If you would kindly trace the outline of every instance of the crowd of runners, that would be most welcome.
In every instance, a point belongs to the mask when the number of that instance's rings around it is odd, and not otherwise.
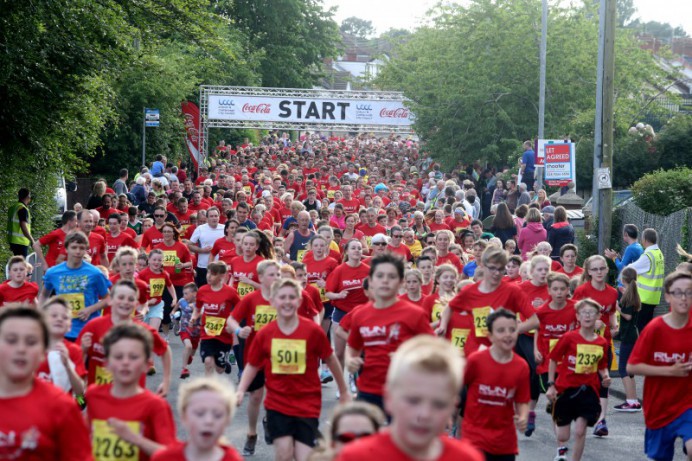
[[[594,436],[608,437],[608,405],[621,412],[644,412],[646,431],[641,446],[650,460],[672,460],[677,437],[692,460],[692,258],[667,274],[657,230],[624,226],[622,255],[611,249],[581,258],[565,208],[553,204],[534,179],[535,155],[528,142],[519,166],[499,170],[473,165],[447,173],[422,152],[415,139],[392,136],[323,137],[312,134],[293,141],[279,133],[266,136],[259,145],[219,146],[197,174],[160,156],[133,177],[124,168],[115,182],[97,181],[88,202],[63,213],[61,227],[35,240],[31,230],[31,190],[22,188],[8,218],[7,236],[13,253],[0,296],[0,460],[234,460],[255,455],[259,433],[273,447],[276,460],[515,460],[519,437],[533,436],[539,402],[552,414],[555,450],[545,458],[580,460],[591,426]],[[247,435],[243,447],[231,447],[222,439],[238,405],[247,404]],[[324,383],[335,382],[339,403],[327,428],[319,428]],[[178,411],[188,439],[179,442],[168,395],[172,380],[187,380],[178,391]],[[31,282],[27,256],[32,250],[45,274],[40,285]],[[609,404],[609,385],[621,378],[627,399]],[[182,369],[173,369],[171,341],[182,341]],[[189,365],[197,359],[204,364],[204,376],[191,376]],[[163,374],[160,387],[147,389],[147,375]],[[637,397],[635,375],[645,376],[642,402]],[[654,309],[664,302],[668,313],[654,318]]]

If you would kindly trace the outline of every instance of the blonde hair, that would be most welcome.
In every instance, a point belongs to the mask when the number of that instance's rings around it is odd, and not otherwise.
[[[548,256],[538,254],[534,256],[530,259],[529,266],[529,273],[533,272],[537,265],[543,263],[547,265],[549,270],[550,270],[552,261]]]
[[[584,298],[576,303],[575,308],[575,309],[578,314],[584,307],[590,306],[595,308],[598,316],[601,312],[601,305],[597,302],[594,300],[590,298]]]
[[[271,298],[274,298],[282,288],[287,287],[293,288],[296,292],[298,297],[300,298],[302,294],[302,288],[299,282],[295,280],[286,278],[281,278],[273,283],[271,289]]]
[[[232,383],[227,381],[222,382],[218,379],[213,377],[200,377],[181,385],[178,397],[178,411],[180,415],[184,414],[189,404],[190,399],[195,393],[205,391],[210,391],[218,394],[225,401],[224,409],[228,412],[229,418],[233,417],[236,407],[236,395],[234,387]]]
[[[587,282],[591,282],[592,278],[590,273],[591,265],[597,260],[601,260],[607,268],[607,262],[604,256],[596,254],[589,257],[584,261],[583,267],[584,271],[581,275],[580,283],[583,284]]]
[[[418,269],[409,269],[405,271],[404,280],[405,280],[410,276],[412,276],[416,278],[422,285],[423,281],[423,276],[422,272]]]
[[[391,391],[404,379],[406,374],[412,370],[423,372],[427,375],[434,374],[443,374],[449,377],[454,395],[458,394],[462,384],[463,362],[458,350],[448,340],[428,335],[420,335],[405,342],[400,346],[393,356],[387,373],[386,386],[387,391]]]
[[[267,269],[272,266],[278,268],[276,269],[280,269],[280,266],[278,262],[274,260],[262,260],[257,266],[257,270],[258,276],[262,276]]]

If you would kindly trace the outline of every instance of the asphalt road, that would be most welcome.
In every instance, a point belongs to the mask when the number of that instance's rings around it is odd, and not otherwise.
[[[624,396],[621,380],[614,378],[607,420],[610,433],[608,437],[598,438],[588,433],[583,461],[630,461],[647,459],[643,453],[644,433],[643,413],[619,413],[613,410],[614,406],[620,403]],[[544,411],[546,400],[542,395],[537,411],[537,429],[531,437],[519,436],[519,447],[520,453],[517,459],[529,461],[552,460],[555,455],[556,444],[549,415]],[[185,432],[176,409],[178,390],[181,381],[179,377],[182,359],[182,345],[179,339],[171,334],[170,341],[173,352],[173,375],[171,391],[167,399],[173,408],[179,438],[185,440]],[[227,430],[226,437],[240,453],[244,444],[247,424],[246,408],[247,398],[243,406],[239,408],[231,425]],[[323,386],[323,408],[320,427],[323,432],[326,430],[327,420],[333,408],[338,402],[335,396],[336,389],[333,382]],[[249,459],[261,461],[273,459],[272,447],[264,444],[261,424],[258,425],[259,438],[255,455]],[[190,368],[192,376],[203,376],[204,370],[198,354]],[[162,376],[160,372],[148,378],[147,387],[155,390],[161,381]],[[678,440],[675,461],[684,461],[680,440]],[[233,375],[224,375],[232,384],[237,385],[237,369],[234,365]],[[638,378],[638,392],[641,398],[642,381]],[[157,369],[161,370],[160,362],[157,362]]]

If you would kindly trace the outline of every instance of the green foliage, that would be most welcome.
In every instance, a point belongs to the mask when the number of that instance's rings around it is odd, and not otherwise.
[[[431,26],[420,28],[404,43],[395,50],[394,57],[379,75],[376,84],[383,88],[404,91],[416,116],[416,131],[427,144],[435,159],[447,167],[480,159],[497,164],[508,164],[516,144],[537,134],[539,75],[539,55],[541,4],[540,0],[510,0],[499,2],[488,0],[473,0],[466,6],[439,6],[435,11]],[[589,180],[591,167],[589,152],[593,153],[593,139],[598,31],[597,7],[589,3],[580,7],[551,5],[548,32],[545,135],[548,139],[568,134],[579,143],[578,155],[588,164]],[[630,30],[618,29],[616,36],[615,115],[618,134],[630,127],[625,125],[641,110],[650,87],[663,86],[664,76],[649,54],[639,49]]]
[[[660,170],[646,175],[633,184],[632,190],[636,204],[645,211],[649,213],[665,216],[692,205],[692,168],[677,168],[672,170]]]
[[[656,147],[660,157],[660,167],[664,169],[668,169],[681,166],[692,167],[692,115],[688,114],[680,114],[669,120],[663,128],[656,140]]]
[[[371,21],[362,19],[357,17],[350,17],[343,20],[340,26],[340,32],[360,38],[365,39],[371,36],[375,33],[375,29]]]
[[[627,27],[631,28],[641,33],[650,34],[657,38],[665,40],[670,40],[672,36],[679,37],[686,37],[688,36],[686,32],[682,27],[678,26],[674,28],[668,23],[664,23],[653,21],[642,22],[638,19],[629,24]]]

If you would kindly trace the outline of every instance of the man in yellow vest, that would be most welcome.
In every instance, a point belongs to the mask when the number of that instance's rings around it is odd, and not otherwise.
[[[628,266],[636,270],[638,275],[637,282],[637,286],[642,305],[638,318],[638,328],[641,333],[644,328],[653,318],[654,310],[660,301],[663,290],[663,285],[665,274],[665,267],[664,256],[657,244],[658,240],[658,235],[656,229],[648,228],[642,232],[642,245],[646,251],[634,262]]]
[[[31,234],[31,217],[28,205],[31,200],[31,194],[28,188],[23,188],[18,191],[18,202],[8,210],[7,236],[9,245],[13,255],[27,257],[29,248],[34,244],[34,240]]]

